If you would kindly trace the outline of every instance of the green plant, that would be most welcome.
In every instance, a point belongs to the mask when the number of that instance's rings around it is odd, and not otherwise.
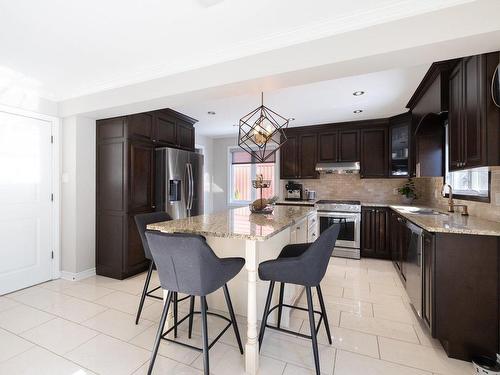
[[[399,195],[403,195],[407,198],[412,198],[416,199],[417,197],[415,185],[414,181],[410,178],[409,178],[407,182],[400,188],[398,188]]]

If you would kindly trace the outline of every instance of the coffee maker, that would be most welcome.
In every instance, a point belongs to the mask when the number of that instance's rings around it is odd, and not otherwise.
[[[288,182],[285,186],[286,191],[285,194],[285,200],[292,201],[299,201],[303,200],[303,188],[302,184],[299,184],[292,181],[288,181]]]

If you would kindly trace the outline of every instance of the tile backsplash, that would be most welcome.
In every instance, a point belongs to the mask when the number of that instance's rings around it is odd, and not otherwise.
[[[297,180],[306,189],[317,191],[317,199],[350,199],[368,203],[382,203],[397,204],[402,203],[403,197],[397,193],[396,189],[400,187],[405,183],[407,179],[361,179],[359,175],[339,174],[322,174],[319,179],[309,179]],[[489,220],[500,221],[500,169],[494,169],[491,173],[491,203],[485,203],[455,199],[455,204],[464,204],[468,206],[469,214]],[[444,178],[438,177],[433,178],[414,178],[418,198],[414,204],[436,207],[442,210],[447,210],[447,198],[441,197],[441,190]],[[283,197],[285,192],[285,186],[288,180],[280,180],[280,187]]]

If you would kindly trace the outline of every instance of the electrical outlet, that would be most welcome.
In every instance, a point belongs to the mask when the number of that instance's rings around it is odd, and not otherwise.
[[[398,195],[398,190],[399,189],[395,188],[393,190],[393,195]]]

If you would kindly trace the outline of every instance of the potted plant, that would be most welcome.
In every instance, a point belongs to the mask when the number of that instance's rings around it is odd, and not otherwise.
[[[413,200],[417,198],[416,190],[414,182],[410,177],[407,182],[400,188],[398,190],[399,194],[403,196],[403,200],[402,198],[404,204],[410,204],[414,201]]]

